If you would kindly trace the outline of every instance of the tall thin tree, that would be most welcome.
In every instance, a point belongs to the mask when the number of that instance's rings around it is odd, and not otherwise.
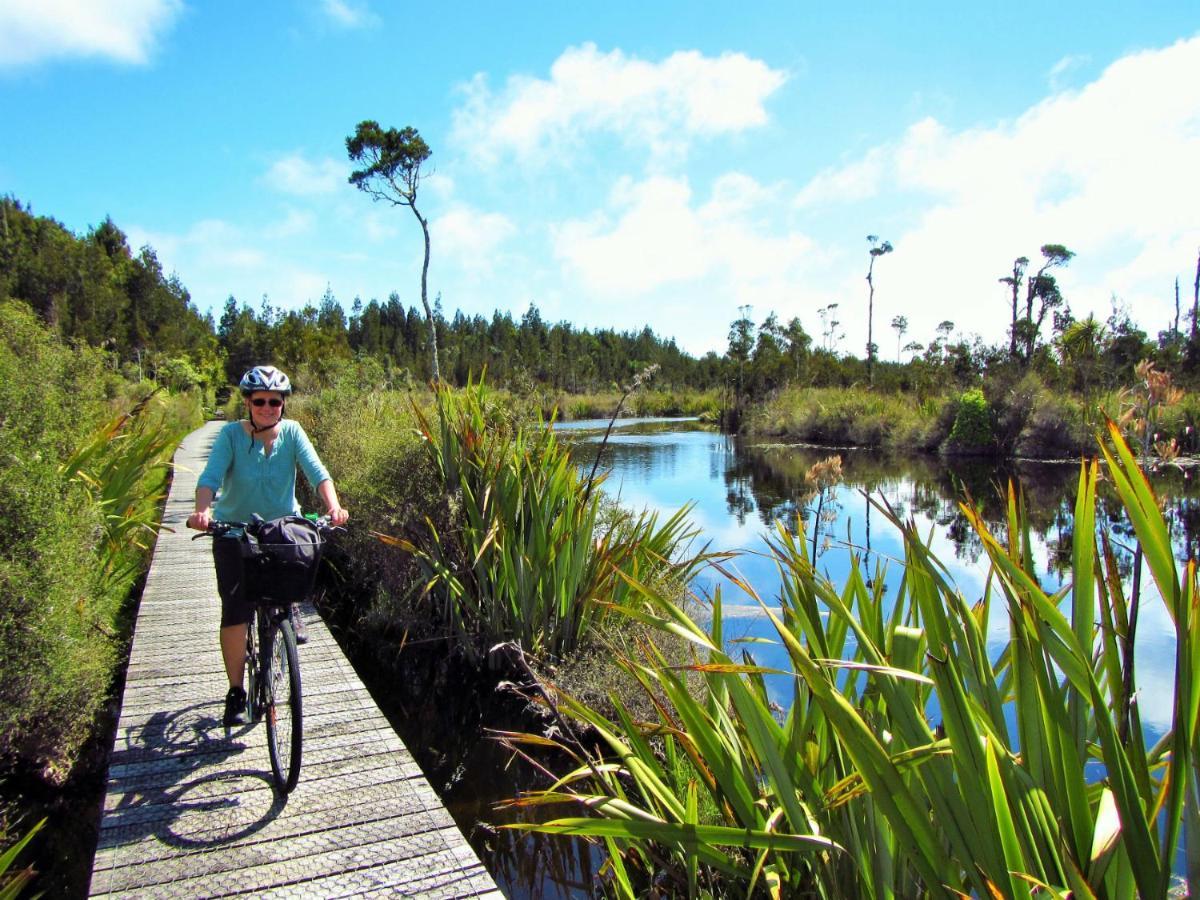
[[[1019,293],[1029,261],[1028,257],[1022,256],[1014,259],[1012,275],[999,278],[999,282],[1008,285],[1011,289],[1011,320],[1009,333],[1010,337],[1009,356],[1014,360],[1017,356]]]
[[[866,278],[869,289],[867,358],[868,380],[872,386],[874,379],[874,360],[876,347],[873,341],[873,304],[874,294],[873,269],[877,258],[893,251],[893,247],[889,241],[880,241],[876,235],[868,235],[867,239],[870,245],[870,263]]]
[[[1200,319],[1200,253],[1198,253],[1194,290],[1191,333],[1194,342],[1197,336],[1198,322]]]
[[[424,240],[424,253],[421,280],[421,300],[427,319],[433,382],[440,382],[436,321],[427,297],[427,281],[430,258],[430,237],[428,221],[416,207],[417,195],[422,176],[421,168],[431,155],[431,150],[415,128],[408,126],[401,129],[383,129],[375,120],[364,120],[357,125],[354,134],[346,139],[346,148],[351,162],[365,163],[363,168],[354,170],[348,181],[376,201],[383,200],[397,206],[405,206],[411,209],[422,229]]]
[[[893,318],[890,326],[897,331],[897,363],[900,363],[901,345],[903,336],[908,328],[908,321],[906,316],[900,315]]]

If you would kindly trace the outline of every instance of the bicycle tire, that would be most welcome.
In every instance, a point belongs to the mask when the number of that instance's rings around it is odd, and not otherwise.
[[[256,609],[254,615],[247,625],[245,668],[244,680],[246,693],[246,722],[251,725],[261,717],[262,707],[262,671],[259,665],[262,659],[260,646],[263,636],[259,615]]]
[[[297,646],[290,623],[284,618],[272,627],[264,661],[265,715],[267,726],[268,746],[273,776],[276,786],[286,795],[297,785],[301,765],[303,722],[301,685]]]

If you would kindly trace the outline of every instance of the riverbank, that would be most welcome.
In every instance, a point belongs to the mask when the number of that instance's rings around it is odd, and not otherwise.
[[[874,391],[866,388],[786,388],[744,410],[740,432],[754,439],[830,447],[845,446],[864,447],[894,452],[1050,460],[1095,455],[1097,435],[1107,419],[1124,422],[1137,435],[1138,423],[1150,422],[1151,442],[1166,447],[1174,440],[1174,453],[1184,456],[1200,453],[1200,396],[1181,392],[1156,398],[1147,389],[1082,396],[1052,390],[1031,372],[1015,382],[989,381],[975,389],[922,396],[910,393]]]
[[[540,400],[542,416],[546,418],[556,411],[560,421],[566,422],[591,419],[607,419],[615,415],[620,405],[621,416],[642,418],[655,417],[694,417],[709,422],[718,422],[721,410],[721,394],[716,391],[681,391],[656,389],[652,387],[637,390],[627,395],[619,391],[579,394],[560,393],[550,394]]]
[[[1132,696],[1118,676],[1095,688],[1103,703],[1063,699],[1084,689],[1097,638],[1112,631],[1055,607],[1071,584],[1095,585],[1107,604],[1118,621],[1129,621],[1131,495],[1120,483],[1137,469],[1132,457],[1082,483],[1078,468],[1027,462],[1005,471],[986,459],[955,460],[953,470],[933,457],[908,457],[898,468],[868,450],[846,453],[842,477],[819,500],[805,486],[805,473],[827,453],[786,449],[747,453],[745,442],[694,429],[668,434],[625,430],[605,458],[610,488],[638,501],[669,507],[682,490],[700,502],[696,515],[723,546],[747,550],[701,586],[722,589],[722,601],[688,624],[668,602],[652,606],[664,630],[690,629],[699,650],[691,670],[705,680],[705,693],[680,689],[681,669],[641,652],[629,664],[661,704],[654,717],[625,719],[562,698],[561,706],[612,734],[603,754],[572,762],[575,776],[555,793],[576,793],[579,806],[561,805],[553,832],[604,837],[637,886],[650,882],[678,895],[710,888],[714,895],[743,895],[773,865],[787,895],[884,893],[915,897],[932,876],[966,893],[983,891],[979,861],[993,859],[989,881],[1022,873],[1052,885],[1069,864],[1114,896],[1162,896],[1172,873],[1172,843],[1138,849],[1136,835],[1114,837],[1107,867],[1086,866],[1098,799],[1129,787],[1101,780],[1097,756],[1143,774],[1157,794],[1159,756],[1185,703],[1168,685],[1177,685],[1175,641],[1194,641],[1194,630],[1144,582],[1137,656],[1136,741],[1115,736]],[[1195,558],[1197,497],[1180,473],[1167,473],[1153,485],[1164,506],[1162,520],[1137,526],[1155,529],[1155,583],[1168,584],[1184,571],[1159,551],[1170,544],[1177,559]],[[1047,833],[1024,800],[1087,791],[1079,843],[1042,842],[1066,827],[1055,816]],[[1106,640],[1104,671],[1134,670],[1130,649]],[[1041,722],[1078,724],[1090,738],[1081,751],[1056,730],[1037,732]],[[932,821],[931,845],[948,850],[925,858],[910,829]],[[1125,790],[1123,819],[1142,831],[1141,798]],[[1017,671],[1049,689],[1010,692]],[[979,825],[966,841],[949,825],[964,815]],[[1016,743],[1053,748],[1035,761],[1013,751]],[[1008,823],[1017,823],[1017,843],[1000,852]],[[1111,551],[1094,559],[1096,535],[1111,541]],[[1019,615],[1022,603],[1036,603],[1041,615]],[[838,847],[805,842],[816,831]],[[1011,475],[1015,488],[1011,502],[1000,497]],[[751,543],[766,527],[772,544]],[[981,746],[993,751],[991,763],[977,756]],[[868,490],[881,506],[871,506],[858,489]],[[1038,784],[1032,795],[1010,785]],[[792,530],[798,514],[807,531]]]

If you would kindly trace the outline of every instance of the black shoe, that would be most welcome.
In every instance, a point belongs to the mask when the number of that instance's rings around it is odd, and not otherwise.
[[[226,695],[223,721],[224,727],[232,727],[246,724],[246,691],[241,687],[231,687]]]
[[[293,602],[290,608],[290,618],[297,645],[307,643],[308,637],[306,627],[300,612],[299,605]]]

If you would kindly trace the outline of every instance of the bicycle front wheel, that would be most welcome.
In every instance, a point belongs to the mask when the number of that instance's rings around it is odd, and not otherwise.
[[[298,780],[302,753],[302,698],[297,646],[290,623],[285,619],[272,628],[266,656],[265,678],[267,738],[273,777],[278,788],[286,794],[293,790]]]

